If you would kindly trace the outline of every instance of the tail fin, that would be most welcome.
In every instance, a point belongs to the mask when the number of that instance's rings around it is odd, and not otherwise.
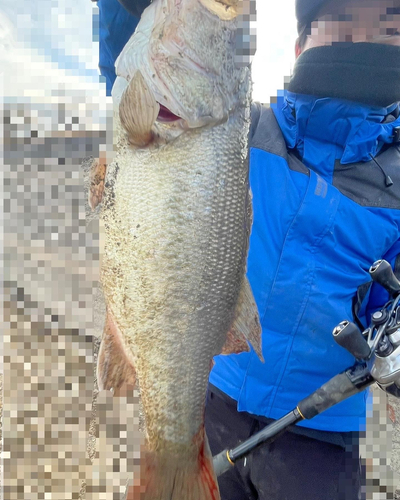
[[[219,490],[212,463],[212,458],[207,439],[202,429],[204,439],[194,456],[192,450],[189,455],[184,453],[179,456],[165,453],[161,454],[148,451],[144,453],[141,469],[140,479],[128,491],[127,500],[220,500]]]

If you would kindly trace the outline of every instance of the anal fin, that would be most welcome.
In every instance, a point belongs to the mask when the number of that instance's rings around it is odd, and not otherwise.
[[[245,275],[241,288],[232,325],[227,335],[226,341],[223,347],[221,354],[228,354],[246,352],[250,351],[248,343],[250,342],[261,361],[264,362],[261,344],[261,328],[257,306],[247,277]]]
[[[110,312],[108,310],[98,357],[97,366],[97,378],[99,390],[108,390],[113,389],[115,397],[125,395],[128,390],[133,389],[136,381],[136,375],[134,367],[125,350],[121,333],[118,328]]]

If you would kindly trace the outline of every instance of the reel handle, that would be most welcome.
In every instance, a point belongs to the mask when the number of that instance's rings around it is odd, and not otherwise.
[[[389,292],[390,296],[393,298],[400,294],[400,282],[395,275],[391,266],[386,260],[378,260],[369,268],[369,273],[374,282],[378,283]]]
[[[363,360],[368,358],[371,350],[370,347],[357,326],[353,323],[348,321],[343,321],[335,327],[332,333],[335,340],[338,344],[352,354],[356,359]]]

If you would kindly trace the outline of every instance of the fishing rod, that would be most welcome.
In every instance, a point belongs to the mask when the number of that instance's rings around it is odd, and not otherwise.
[[[362,332],[354,323],[345,320],[335,327],[332,333],[336,342],[356,358],[356,363],[331,379],[310,395],[298,403],[294,409],[279,419],[275,421],[233,449],[226,449],[213,457],[213,464],[216,475],[220,476],[260,445],[271,442],[285,432],[288,428],[305,419],[309,420],[344,400],[364,390],[376,382],[382,390],[400,398],[400,282],[396,277],[390,264],[384,260],[378,260],[370,267],[369,273],[373,281],[379,284],[389,293],[390,299],[381,310],[377,311],[372,315],[370,326]]]

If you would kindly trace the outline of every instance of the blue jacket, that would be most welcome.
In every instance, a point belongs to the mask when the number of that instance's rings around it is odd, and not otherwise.
[[[106,79],[106,91],[107,95],[111,95],[111,90],[116,77],[114,64],[121,51],[133,33],[139,21],[137,17],[130,15],[121,5],[117,0],[98,0],[99,16],[99,67],[101,74]]]
[[[331,331],[341,321],[358,319],[366,326],[369,322],[371,312],[386,302],[388,295],[378,286],[359,286],[370,282],[368,269],[375,260],[385,258],[393,264],[400,251],[400,152],[394,143],[395,128],[400,127],[399,104],[386,108],[371,107],[349,101],[321,98],[285,92],[270,109],[257,104],[253,105],[250,147],[250,181],[253,194],[254,221],[251,236],[248,263],[248,276],[258,306],[262,328],[262,346],[265,364],[261,363],[254,351],[234,355],[218,356],[209,381],[238,402],[238,410],[276,419],[293,409],[299,401],[335,375],[353,364],[354,358],[334,342]],[[366,391],[332,408],[314,419],[300,424],[315,429],[346,432],[359,430],[365,425]],[[388,188],[384,182],[388,174],[395,183]],[[369,156],[375,157],[383,170]]]

